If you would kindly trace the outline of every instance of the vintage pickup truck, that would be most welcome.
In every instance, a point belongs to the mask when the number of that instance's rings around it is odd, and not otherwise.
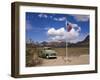
[[[57,52],[50,47],[44,47],[40,50],[39,55],[39,57],[44,58],[45,58],[49,59],[54,58],[52,59],[57,58]]]

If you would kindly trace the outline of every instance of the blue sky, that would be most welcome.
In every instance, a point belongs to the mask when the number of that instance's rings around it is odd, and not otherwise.
[[[73,42],[77,42],[83,40],[89,33],[89,16],[87,15],[77,15],[71,14],[73,15],[69,14],[58,14],[44,13],[40,13],[26,12],[26,40],[27,40],[31,39],[36,42],[48,41],[48,38],[47,31],[51,28],[59,29],[63,27],[64,29],[66,25],[66,22],[69,22],[73,24],[77,24],[81,29],[81,30],[78,37],[76,37],[78,38],[72,41]]]

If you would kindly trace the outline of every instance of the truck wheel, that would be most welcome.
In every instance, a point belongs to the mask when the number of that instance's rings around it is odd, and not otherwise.
[[[49,59],[49,56],[46,56],[47,59]]]

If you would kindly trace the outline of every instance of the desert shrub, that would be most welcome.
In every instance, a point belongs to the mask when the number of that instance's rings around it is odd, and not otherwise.
[[[42,64],[42,61],[38,56],[39,49],[35,48],[27,48],[26,51],[26,67],[36,66]]]

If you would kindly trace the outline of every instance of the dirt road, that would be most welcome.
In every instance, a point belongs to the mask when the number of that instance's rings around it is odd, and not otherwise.
[[[42,61],[42,64],[37,66],[50,66],[63,65],[74,65],[85,64],[89,64],[89,55],[87,54],[84,55],[76,56],[72,56],[68,58],[67,58],[63,56],[57,56],[57,58],[55,59],[44,59],[43,57]]]

